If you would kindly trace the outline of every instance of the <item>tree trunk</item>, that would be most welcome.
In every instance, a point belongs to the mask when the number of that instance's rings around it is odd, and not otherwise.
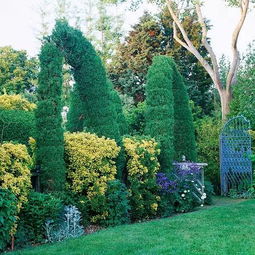
[[[227,115],[229,114],[230,110],[230,103],[232,99],[232,93],[231,89],[222,89],[220,93],[221,106],[222,114],[222,120],[226,121],[225,120],[227,119]]]
[[[222,119],[223,121],[227,119],[227,115],[229,114],[230,110],[230,104],[232,97],[232,92],[231,88],[235,82],[238,69],[240,62],[240,58],[239,53],[237,48],[237,44],[240,32],[243,26],[249,7],[250,0],[237,0],[235,4],[240,7],[241,15],[238,23],[232,35],[232,40],[231,44],[233,53],[233,60],[227,75],[226,85],[225,89],[222,85],[220,79],[220,70],[216,56],[208,40],[207,35],[208,30],[207,27],[206,22],[202,14],[201,7],[203,1],[194,1],[194,7],[196,11],[198,17],[198,21],[201,26],[202,30],[202,42],[207,51],[208,51],[211,62],[204,58],[196,48],[193,43],[190,39],[187,32],[184,28],[181,20],[179,17],[181,10],[178,9],[178,3],[176,10],[175,0],[167,0],[167,6],[171,16],[173,20],[173,27],[174,39],[181,45],[196,57],[207,72],[210,76],[215,86],[219,93],[221,101]],[[182,38],[178,37],[177,26],[182,36]]]

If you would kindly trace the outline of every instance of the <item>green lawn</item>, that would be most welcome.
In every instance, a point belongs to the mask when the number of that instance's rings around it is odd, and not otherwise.
[[[251,200],[233,204],[226,204],[222,206],[214,206],[205,210],[201,210],[191,213],[178,215],[174,217],[137,224],[121,226],[105,230],[86,236],[53,245],[45,245],[32,249],[23,250],[8,254],[16,255],[20,254],[25,255],[29,255],[33,254],[38,255],[55,255],[59,254],[68,255],[105,255],[120,255],[124,254],[141,255],[173,255],[226,255],[255,255],[255,200]]]

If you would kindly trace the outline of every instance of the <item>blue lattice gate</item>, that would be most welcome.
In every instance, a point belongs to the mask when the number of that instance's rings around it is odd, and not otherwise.
[[[221,194],[225,195],[232,189],[238,190],[247,188],[251,184],[252,180],[252,164],[250,159],[251,149],[251,137],[249,133],[250,126],[250,122],[246,118],[242,116],[238,116],[228,121],[226,124],[225,124],[220,136],[220,164],[221,186]]]

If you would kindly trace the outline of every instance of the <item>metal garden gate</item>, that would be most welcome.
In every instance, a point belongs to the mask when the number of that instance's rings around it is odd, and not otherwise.
[[[232,189],[245,189],[251,184],[252,180],[252,165],[251,160],[249,157],[251,153],[251,137],[249,133],[250,126],[250,122],[246,118],[242,116],[237,116],[228,121],[224,126],[220,136],[220,166],[221,188],[221,194],[225,195]]]

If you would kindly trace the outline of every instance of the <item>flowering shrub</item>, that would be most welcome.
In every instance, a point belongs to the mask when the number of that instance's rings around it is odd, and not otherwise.
[[[177,190],[178,186],[177,180],[170,180],[165,173],[158,173],[157,176],[157,183],[160,187],[161,188],[161,192],[166,193],[173,193]]]
[[[0,110],[18,110],[31,111],[35,109],[36,107],[37,106],[33,103],[30,103],[30,102],[23,98],[19,95],[9,95],[5,94],[0,96]]]
[[[173,205],[174,203],[173,198],[173,194],[177,191],[178,185],[177,181],[173,179],[172,181],[165,173],[159,173],[155,176],[157,176],[157,183],[160,189],[160,193],[161,201],[160,199],[158,214],[162,217],[167,217],[171,215],[174,211],[174,207]]]
[[[197,180],[199,177],[201,167],[194,163],[189,163],[187,168],[185,169],[182,167],[176,167],[175,172],[169,175],[162,173],[157,173],[157,183],[160,187],[162,200],[165,206],[161,206],[161,213],[164,217],[170,215],[173,209],[177,212],[186,212],[190,211],[195,207],[201,204],[201,200],[205,200],[207,197],[204,192],[201,196],[200,193],[202,191],[200,186],[198,185]],[[166,206],[169,205],[170,209]],[[173,207],[172,209],[171,204]]]
[[[31,187],[31,179],[30,181],[31,176],[30,169],[32,162],[31,158],[28,153],[27,149],[25,145],[8,143],[0,144],[0,188],[5,189],[9,189],[17,198],[17,202],[18,210],[20,210],[24,202],[28,201],[27,200],[28,193]]]
[[[85,196],[88,200],[90,207],[91,222],[97,223],[105,219],[108,215],[105,205],[106,202],[105,193],[107,189],[107,182],[115,179],[116,172],[116,166],[114,160],[117,157],[120,150],[115,141],[104,137],[100,138],[94,134],[86,133],[65,133],[65,158],[67,170],[67,174],[68,186],[72,192],[81,196]]]
[[[157,194],[158,192],[158,187],[156,181],[156,174],[159,169],[159,163],[157,157],[160,152],[158,145],[155,140],[147,137],[126,137],[124,140],[124,147],[126,152],[127,158],[127,175],[128,186],[130,194],[130,198],[131,214],[132,220],[140,220],[153,217],[157,214],[158,209],[158,205],[160,198]]]
[[[198,165],[198,164],[190,162],[186,162],[189,164],[183,166],[179,166],[177,165],[175,170],[176,170],[177,175],[182,179],[187,178],[190,176],[191,178],[191,182],[194,178],[198,177],[201,172],[201,166]]]

